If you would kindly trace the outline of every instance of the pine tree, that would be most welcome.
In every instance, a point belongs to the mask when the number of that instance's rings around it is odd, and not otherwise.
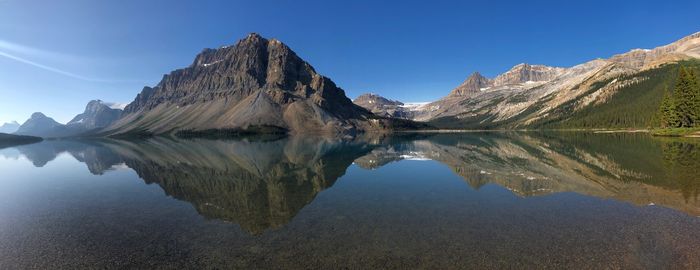
[[[690,81],[690,88],[693,93],[694,98],[693,103],[692,105],[694,109],[694,113],[693,126],[700,126],[700,83],[698,80],[698,78],[693,70],[689,70],[688,73],[689,73]]]
[[[664,95],[660,105],[658,115],[660,123],[662,128],[671,128],[678,127],[679,123],[679,119],[674,103],[671,93],[667,89],[664,91]]]
[[[697,83],[694,75],[684,67],[681,67],[679,71],[679,76],[675,86],[675,89],[673,95],[673,103],[679,119],[679,127],[692,127],[696,122],[698,118],[697,111],[695,104],[697,99],[694,88],[696,88]]]

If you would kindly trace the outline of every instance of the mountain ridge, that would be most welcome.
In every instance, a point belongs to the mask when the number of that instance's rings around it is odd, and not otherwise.
[[[700,31],[665,45],[650,49],[634,49],[624,53],[614,55],[607,59],[596,59],[567,68],[522,63],[514,66],[509,70],[490,79],[477,72],[472,73],[466,80],[442,98],[423,106],[412,114],[411,120],[426,122],[435,127],[452,129],[473,128],[481,129],[486,128],[526,128],[540,125],[551,120],[566,121],[568,115],[578,111],[605,103],[613,99],[618,92],[644,82],[649,79],[643,75],[635,76],[648,70],[657,69],[695,59],[700,59]],[[621,112],[620,119],[629,118],[628,112]],[[568,105],[573,109],[561,109]]]
[[[83,112],[77,115],[65,125],[58,122],[40,112],[33,113],[29,119],[18,128],[15,134],[20,135],[26,135],[40,137],[67,137],[80,136],[89,132],[103,128],[110,125],[121,116],[122,110],[112,108],[106,103],[100,100],[91,100],[86,106]]]
[[[320,74],[286,45],[275,39],[268,40],[253,32],[233,45],[214,49],[206,49],[197,55],[190,66],[167,73],[155,87],[145,87],[125,109],[122,118],[103,131],[109,135],[136,133],[163,134],[178,132],[200,132],[222,130],[246,130],[258,127],[272,127],[294,133],[308,133],[349,134],[366,131],[391,129],[401,125],[410,123],[379,117],[354,104],[332,80]]]

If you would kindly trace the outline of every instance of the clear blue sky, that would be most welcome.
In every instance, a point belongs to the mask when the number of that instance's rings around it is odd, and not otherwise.
[[[468,3],[464,1],[295,1],[220,1],[142,0],[99,1],[89,0],[0,0],[0,123],[15,120],[22,122],[34,111],[41,111],[64,123],[81,111],[90,99],[100,99],[112,102],[130,102],[143,86],[156,84],[165,73],[190,64],[196,54],[206,47],[211,48],[233,43],[250,32],[257,32],[269,38],[277,38],[286,43],[321,73],[333,79],[352,98],[369,91],[407,102],[430,101],[445,95],[469,74],[477,70],[490,77],[522,62],[560,66],[569,66],[636,48],[650,48],[668,43],[700,30],[700,1],[483,1]]]

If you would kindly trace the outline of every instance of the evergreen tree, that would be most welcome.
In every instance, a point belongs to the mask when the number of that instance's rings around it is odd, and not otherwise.
[[[694,126],[700,126],[700,83],[694,71],[689,69],[690,83],[694,98],[693,102],[694,114]]]
[[[697,99],[695,92],[696,90],[697,82],[695,77],[690,71],[683,67],[681,67],[679,71],[679,75],[673,95],[673,103],[679,119],[679,127],[691,127],[695,125],[698,120],[697,109],[696,103]]]
[[[660,123],[662,128],[673,128],[679,126],[679,119],[674,103],[671,93],[667,89],[664,91],[664,95],[660,105],[658,115]]]

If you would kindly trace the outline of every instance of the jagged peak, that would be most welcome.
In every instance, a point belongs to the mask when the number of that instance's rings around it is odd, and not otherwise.
[[[488,88],[491,84],[491,80],[483,76],[479,71],[474,72],[457,87],[450,92],[449,96],[463,96],[470,95],[481,92],[483,88]]]
[[[238,40],[235,44],[222,46],[217,49],[206,48],[196,55],[193,63],[188,67],[209,67],[227,61],[227,55],[230,55],[230,50],[245,50],[249,48],[265,48],[265,50],[271,50],[286,51],[296,55],[291,48],[281,41],[275,38],[267,39],[256,33],[250,33],[245,37]],[[169,75],[165,74],[163,79]]]
[[[521,63],[514,66],[509,70],[497,76],[493,81],[495,86],[524,83],[532,81],[532,82],[547,81],[552,80],[563,72],[565,68],[537,64]]]
[[[255,32],[252,32],[248,34],[245,39],[264,39],[261,35]]]
[[[366,92],[368,93],[364,93],[358,96],[357,98],[366,97],[381,97],[381,96],[375,93],[371,92]]]
[[[370,93],[365,93],[360,95],[352,101],[358,103],[366,102],[371,104],[376,102],[375,101],[381,103],[396,105],[403,105],[403,103],[397,100],[390,99],[385,97],[378,94],[369,92]]]
[[[282,43],[275,39],[270,40],[266,39],[257,33],[252,32],[245,37],[237,40],[234,44],[229,44],[221,46],[215,49],[213,48],[205,48],[200,51],[195,58],[198,58],[204,55],[216,53],[217,51],[225,49],[232,48],[244,43],[266,43],[274,41],[277,43]]]
[[[480,72],[476,71],[472,73],[468,78],[469,79],[490,79],[486,77],[481,74]]]
[[[237,44],[244,43],[267,43],[270,41],[257,33],[250,33],[244,38],[239,40]]]

